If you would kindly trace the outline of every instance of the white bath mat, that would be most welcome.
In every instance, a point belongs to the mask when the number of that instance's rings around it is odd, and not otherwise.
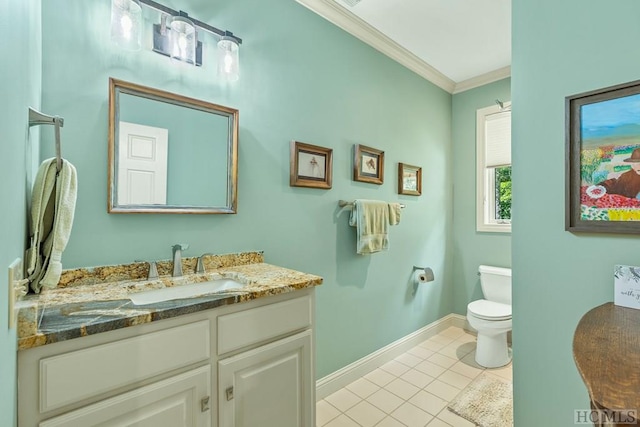
[[[485,427],[513,427],[513,390],[512,383],[506,380],[499,379],[492,375],[486,373],[482,373],[453,399],[448,406],[449,410],[474,423],[478,426]]]

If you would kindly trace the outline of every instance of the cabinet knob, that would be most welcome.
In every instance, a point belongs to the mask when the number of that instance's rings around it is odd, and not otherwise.
[[[226,389],[226,400],[229,401],[233,399],[234,397],[234,391],[233,387],[230,387]]]
[[[209,410],[210,408],[210,396],[207,396],[201,399],[201,412],[205,412]]]

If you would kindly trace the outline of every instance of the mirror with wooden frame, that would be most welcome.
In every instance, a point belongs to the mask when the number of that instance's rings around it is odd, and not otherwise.
[[[108,177],[108,213],[181,213],[204,214],[232,214],[237,212],[238,110],[192,98],[111,78],[109,104]]]

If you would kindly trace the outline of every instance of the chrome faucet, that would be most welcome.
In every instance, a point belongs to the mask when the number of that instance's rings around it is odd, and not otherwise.
[[[206,272],[205,270],[203,258],[206,256],[210,256],[215,254],[209,253],[205,253],[198,258],[196,268],[196,273],[200,274],[204,274]]]
[[[135,262],[142,262],[147,263],[149,264],[149,268],[147,280],[155,280],[159,278],[157,269],[157,265],[155,261],[135,260]]]
[[[176,244],[172,246],[173,254],[173,277],[179,277],[183,275],[182,268],[182,262],[181,251],[189,249],[189,244]]]

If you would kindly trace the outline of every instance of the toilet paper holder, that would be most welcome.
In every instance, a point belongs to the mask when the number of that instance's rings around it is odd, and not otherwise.
[[[413,265],[413,271],[418,270],[422,270],[424,275],[425,280],[423,281],[428,282],[434,281],[434,274],[432,269],[428,267],[422,267]]]

